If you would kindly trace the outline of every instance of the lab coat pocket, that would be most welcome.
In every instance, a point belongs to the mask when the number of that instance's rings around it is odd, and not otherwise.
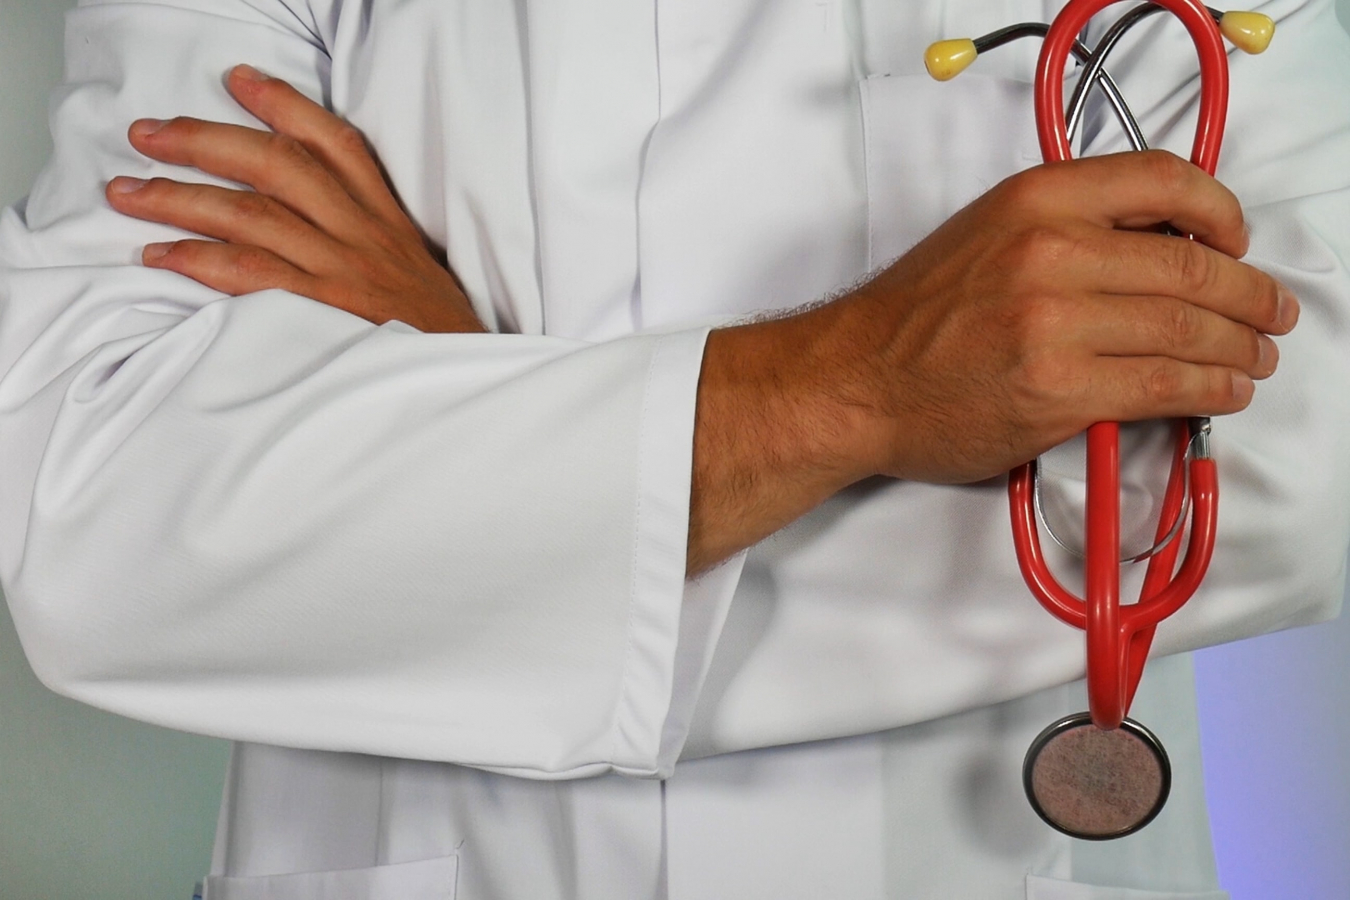
[[[1006,177],[1041,162],[1035,131],[1031,83],[967,72],[951,82],[938,83],[925,75],[874,76],[859,83],[863,118],[868,210],[868,266],[870,270],[889,263],[938,227],[954,213]]]
[[[455,900],[458,858],[451,856],[417,862],[369,868],[243,878],[215,877],[207,879],[203,900]]]
[[[1068,882],[1032,875],[1027,878],[1027,900],[1229,900],[1229,894],[1224,891],[1186,892],[1155,891],[1096,886],[1074,882]]]

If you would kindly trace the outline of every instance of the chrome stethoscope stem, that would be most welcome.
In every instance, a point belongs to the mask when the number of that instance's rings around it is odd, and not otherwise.
[[[1073,96],[1078,99],[1078,91],[1090,87],[1093,82],[1098,84],[1135,150],[1148,149],[1143,133],[1114,80],[1104,68],[1104,54],[1096,54],[1080,41],[1075,41],[1072,51],[1076,61],[1085,67],[1085,73]],[[983,53],[1021,38],[1032,37],[1044,38],[1050,27],[1045,23],[1021,23],[996,30],[973,41],[977,51]],[[1068,132],[1073,136],[1076,126],[1076,116],[1074,116]],[[1091,81],[1086,73],[1090,68],[1092,72]]]
[[[1094,85],[1099,86],[1134,150],[1145,150],[1149,148],[1142,130],[1114,80],[1105,68],[1107,58],[1125,34],[1144,19],[1163,11],[1163,7],[1150,3],[1144,3],[1128,12],[1111,26],[1094,49],[1090,49],[1080,40],[1074,42],[1072,52],[1075,59],[1084,68],[1067,105],[1067,132],[1070,138],[1075,137],[1085,109],[1088,93]],[[973,40],[977,52],[982,53],[1025,37],[1045,37],[1049,29],[1049,24],[1029,22],[1004,27]],[[1205,7],[1216,22],[1222,20],[1223,12],[1209,7]]]
[[[1150,3],[1145,3],[1129,11],[1111,26],[1085,61],[1075,49],[1075,57],[1085,68],[1071,95],[1067,110],[1067,131],[1072,137],[1076,132],[1086,105],[1087,92],[1098,79],[1102,79],[1105,91],[1110,98],[1110,92],[1105,87],[1105,81],[1109,79],[1104,68],[1106,60],[1121,38],[1132,28],[1144,19],[1163,11],[1163,7]],[[1129,136],[1131,144],[1135,150],[1147,149],[1146,142],[1132,113],[1126,107],[1125,112],[1129,124],[1122,118],[1121,123]],[[1223,12],[1210,7],[1205,8],[1216,22],[1223,19]],[[1117,117],[1121,118],[1121,113],[1117,109]]]

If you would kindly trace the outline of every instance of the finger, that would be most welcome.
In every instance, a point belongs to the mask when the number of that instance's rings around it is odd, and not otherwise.
[[[344,242],[355,243],[364,232],[365,214],[331,173],[292,138],[246,127],[182,117],[167,121],[140,120],[132,124],[128,134],[133,147],[145,155],[167,163],[195,168],[204,172],[251,186],[260,194],[272,197],[311,223]]]
[[[1087,300],[1081,307],[1081,327],[1087,346],[1099,355],[1127,357],[1165,357],[1185,363],[1220,366],[1238,370],[1257,380],[1270,377],[1278,366],[1279,354],[1274,341],[1264,334],[1205,309],[1168,297],[1133,297],[1103,296]]]
[[[1252,379],[1242,372],[1223,366],[1196,365],[1165,358],[1100,358],[1094,368],[1094,382],[1105,382],[1105,389],[1093,391],[1099,399],[1099,407],[1090,413],[1094,421],[1135,421],[1158,418],[1175,418],[1224,415],[1240,411],[1250,403],[1255,389]]]
[[[1127,152],[1040,167],[1032,171],[1031,188],[1042,194],[1042,202],[1061,209],[1074,209],[1087,219],[1105,227],[1142,228],[1165,222],[1211,247],[1236,259],[1246,254],[1250,242],[1240,204],[1231,191],[1197,167],[1169,152],[1153,150],[1142,152]]]
[[[392,194],[360,131],[350,124],[307,97],[283,80],[271,78],[249,66],[241,65],[232,69],[226,82],[230,92],[243,107],[277,132],[293,138],[329,170],[359,204],[388,223],[410,228],[410,223]]]
[[[269,289],[280,289],[318,300],[319,281],[261,247],[196,240],[182,240],[176,242],[147,245],[143,252],[143,265],[178,272],[222,293],[237,296]]]
[[[1109,294],[1172,296],[1268,334],[1285,334],[1293,328],[1299,315],[1299,305],[1293,294],[1264,272],[1195,241],[1168,235],[1110,230],[1099,235],[1100,281],[1098,287]]]
[[[124,214],[177,227],[187,231],[235,244],[260,246],[301,269],[314,274],[332,271],[343,252],[342,247],[274,199],[263,194],[158,178],[143,182],[118,177],[108,184],[107,196],[113,207]]]

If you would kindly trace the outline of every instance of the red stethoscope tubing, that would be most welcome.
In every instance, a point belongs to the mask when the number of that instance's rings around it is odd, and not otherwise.
[[[1089,705],[1094,724],[1103,729],[1118,728],[1127,713],[1139,681],[1156,625],[1179,609],[1195,592],[1209,565],[1214,546],[1218,491],[1215,464],[1208,458],[1188,458],[1189,433],[1182,422],[1155,540],[1162,542],[1185,507],[1186,466],[1189,470],[1192,521],[1187,553],[1179,571],[1175,568],[1181,540],[1173,539],[1151,556],[1138,603],[1124,608],[1120,603],[1119,424],[1101,421],[1087,431],[1085,602],[1066,591],[1049,570],[1041,549],[1034,512],[1034,461],[1010,472],[1009,493],[1015,546],[1024,581],[1047,610],[1067,624],[1086,630]],[[1153,0],[1182,20],[1200,56],[1201,84],[1199,117],[1190,162],[1214,175],[1227,111],[1229,69],[1222,37],[1207,8],[1198,0]],[[1048,164],[1072,158],[1062,95],[1064,71],[1073,42],[1097,11],[1122,0],[1070,0],[1048,29],[1039,59],[1035,87],[1035,110],[1042,155]]]

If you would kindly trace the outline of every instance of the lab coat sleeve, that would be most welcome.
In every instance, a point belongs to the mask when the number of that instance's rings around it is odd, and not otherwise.
[[[678,662],[694,405],[705,330],[689,329],[595,343],[522,335],[427,335],[394,321],[382,327],[278,290],[230,299],[174,274],[137,266],[140,245],[166,236],[166,228],[121,218],[103,201],[103,186],[113,175],[186,175],[135,155],[124,136],[136,117],[185,115],[250,124],[222,87],[225,70],[245,60],[322,98],[330,62],[303,7],[262,0],[184,1],[88,4],[68,18],[68,72],[50,113],[56,153],[25,205],[0,219],[0,573],[25,651],[39,678],[61,694],[152,723],[229,739],[450,761],[533,777],[568,777],[611,771],[650,776],[671,763],[681,733],[664,735],[679,666],[699,672],[700,638],[691,657]]]

